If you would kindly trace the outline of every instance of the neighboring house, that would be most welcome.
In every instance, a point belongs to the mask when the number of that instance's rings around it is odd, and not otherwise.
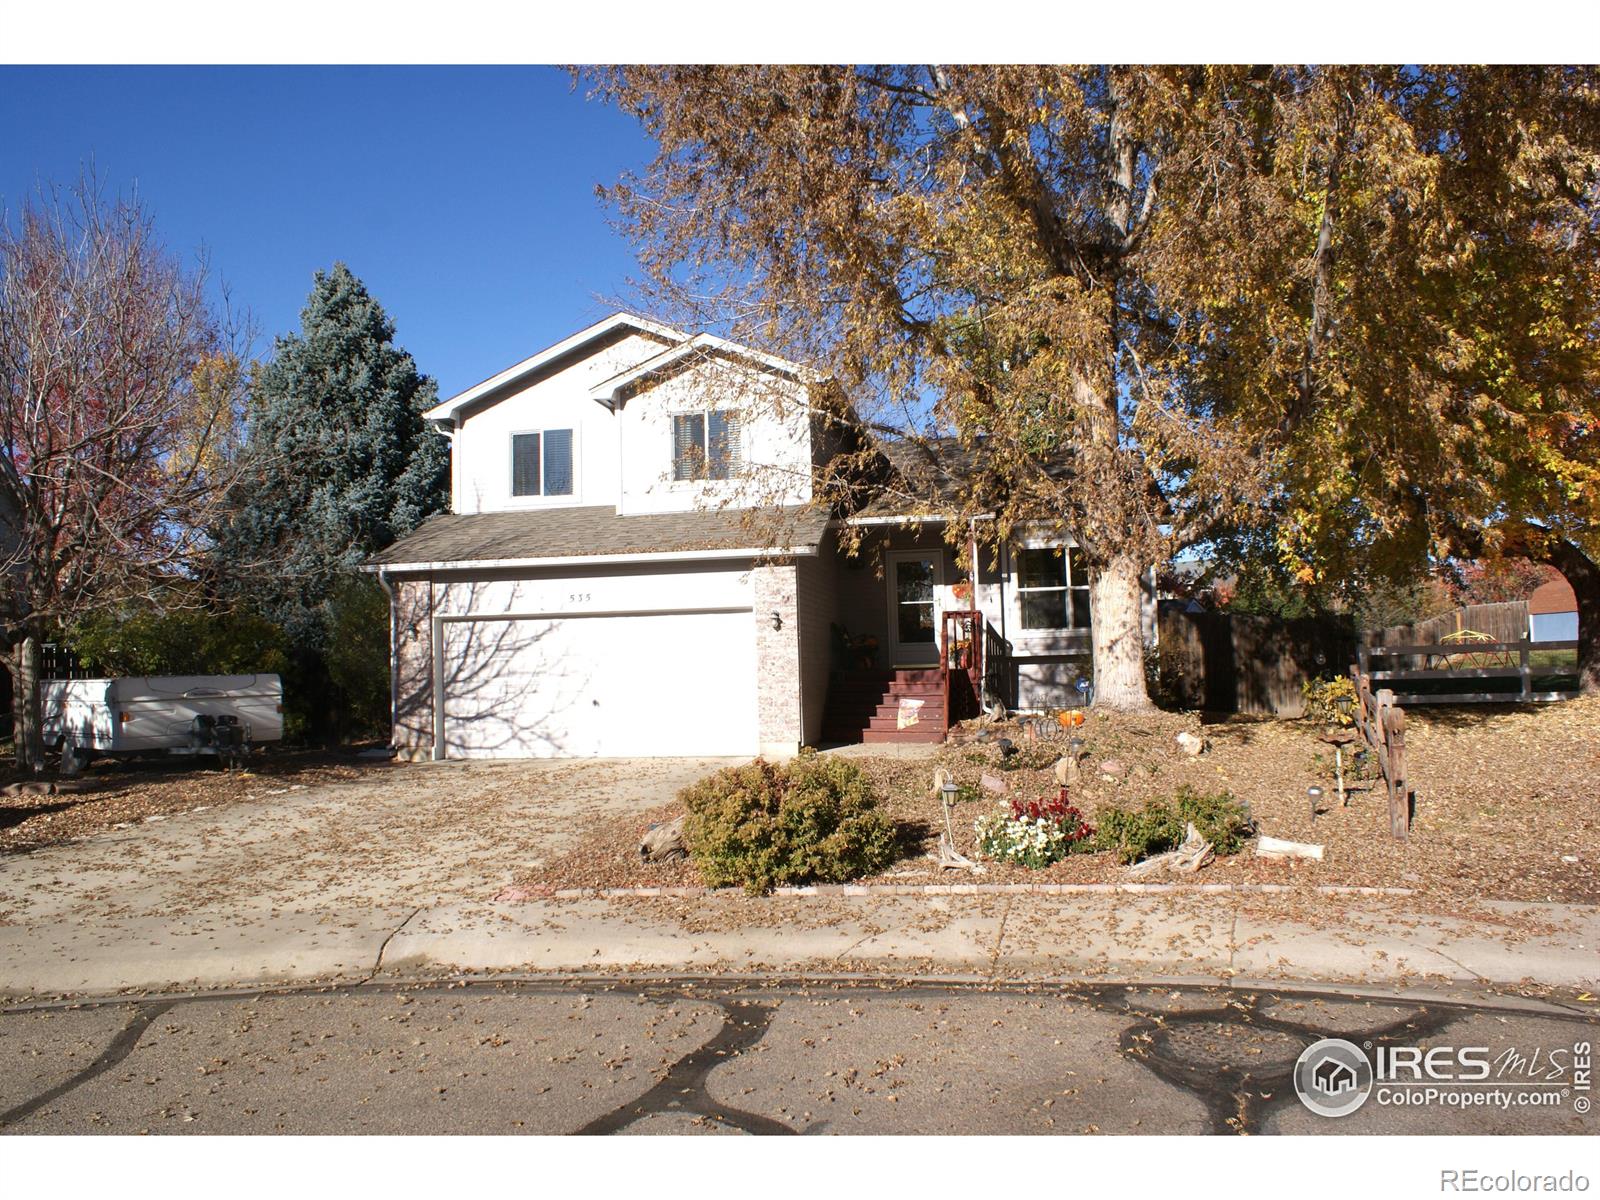
[[[394,745],[411,758],[784,754],[829,740],[940,740],[947,724],[940,642],[947,612],[972,611],[988,657],[982,697],[1025,708],[1072,704],[1090,654],[1088,577],[1063,539],[1023,539],[970,582],[957,569],[942,516],[912,518],[911,494],[937,494],[940,483],[912,446],[883,445],[879,486],[848,512],[830,511],[815,494],[814,479],[835,445],[810,398],[817,382],[793,364],[705,335],[694,337],[629,314],[616,314],[436,406],[426,418],[452,441],[452,512],[433,519],[370,561],[393,600]],[[839,548],[860,533],[857,555]]]
[[[1534,642],[1565,641],[1577,641],[1579,628],[1576,596],[1569,582],[1561,576],[1540,585],[1529,597],[1529,639]]]

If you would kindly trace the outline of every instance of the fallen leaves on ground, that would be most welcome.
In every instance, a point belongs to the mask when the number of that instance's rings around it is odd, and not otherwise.
[[[1086,761],[1072,799],[1092,820],[1106,805],[1137,806],[1189,786],[1203,792],[1226,790],[1247,803],[1262,834],[1326,846],[1325,861],[1263,860],[1246,851],[1215,863],[1184,882],[1404,888],[1441,899],[1600,902],[1600,696],[1560,704],[1489,709],[1413,708],[1407,712],[1408,775],[1416,796],[1416,818],[1409,842],[1390,839],[1386,787],[1372,771],[1357,779],[1346,751],[1347,806],[1340,806],[1334,786],[1334,749],[1320,740],[1324,727],[1301,721],[1237,718],[1204,724],[1195,713],[1094,714],[1084,729]],[[1108,853],[1076,855],[1041,871],[990,863],[981,877],[939,869],[931,858],[943,827],[942,805],[931,791],[933,771],[942,766],[962,785],[977,787],[985,774],[1006,780],[1010,796],[1027,799],[1055,794],[1054,762],[1067,748],[1064,740],[1026,741],[1015,722],[992,726],[990,741],[926,747],[925,753],[874,753],[873,746],[847,749],[880,788],[885,808],[907,831],[909,854],[871,883],[1116,883],[1126,872]],[[692,863],[646,864],[638,856],[639,837],[649,824],[682,815],[675,801],[636,815],[610,817],[587,832],[571,851],[521,875],[518,884],[533,889],[697,886],[701,881]],[[956,804],[950,817],[958,850],[975,859],[973,821],[1001,800],[989,796]],[[1195,758],[1181,752],[1174,738],[1185,730],[1205,737],[1210,749]],[[1005,735],[1016,745],[1015,769],[1004,769],[997,739]],[[1096,765],[1115,758],[1128,769],[1121,779],[1102,778]],[[1315,818],[1306,790],[1323,788]]]

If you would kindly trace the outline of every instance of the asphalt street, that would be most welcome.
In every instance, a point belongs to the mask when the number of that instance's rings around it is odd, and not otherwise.
[[[1303,1108],[1290,1081],[1295,1060],[1308,1044],[1335,1035],[1369,1046],[1485,1046],[1514,1066],[1514,1087],[1550,1098],[1549,1068],[1600,1032],[1592,1011],[1495,999],[1466,1003],[1363,998],[1339,993],[1120,986],[980,987],[833,983],[500,981],[160,998],[16,1009],[0,1014],[0,1133],[384,1133],[1035,1134],[1058,1133],[1439,1133],[1595,1134],[1600,1126],[1570,1086],[1557,1103],[1530,1105],[1366,1104],[1348,1117],[1324,1118]]]

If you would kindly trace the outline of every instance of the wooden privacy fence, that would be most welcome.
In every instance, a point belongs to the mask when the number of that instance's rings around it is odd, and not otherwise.
[[[1183,707],[1205,710],[1298,717],[1303,714],[1303,686],[1306,681],[1342,671],[1354,658],[1358,641],[1352,628],[1337,620],[1313,618],[1290,620],[1236,613],[1184,612],[1180,604],[1163,602],[1159,616],[1159,663],[1161,682],[1170,699]]]
[[[1527,638],[1529,634],[1529,606],[1526,600],[1467,606],[1417,622],[1391,626],[1370,632],[1363,637],[1369,644],[1388,647],[1404,644],[1425,644],[1439,642],[1443,637],[1465,631],[1474,631],[1498,642],[1512,642]]]
[[[1533,652],[1576,651],[1577,641],[1534,643],[1525,639],[1499,642],[1468,641],[1360,647],[1354,673],[1389,691],[1407,704],[1514,703],[1546,702],[1573,699],[1579,694],[1575,663],[1570,670],[1532,664]],[[1374,670],[1374,662],[1385,664]]]
[[[1354,717],[1359,731],[1374,755],[1387,790],[1391,837],[1408,841],[1414,801],[1406,776],[1405,747],[1405,716],[1392,691],[1383,689],[1374,694],[1371,687],[1371,679],[1357,667],[1352,667],[1351,672],[1356,698]]]

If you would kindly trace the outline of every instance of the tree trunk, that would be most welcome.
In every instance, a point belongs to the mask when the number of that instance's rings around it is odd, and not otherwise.
[[[7,665],[12,675],[13,691],[14,746],[19,769],[37,774],[44,770],[44,753],[39,690],[40,640],[37,634],[30,634],[14,647]]]
[[[1600,565],[1567,539],[1551,538],[1546,545],[1543,560],[1561,572],[1575,593],[1578,613],[1578,669],[1580,690],[1586,694],[1600,693]]]
[[[1094,701],[1096,705],[1125,712],[1150,709],[1144,670],[1141,603],[1140,564],[1131,555],[1115,555],[1093,573],[1091,583],[1094,674]]]

